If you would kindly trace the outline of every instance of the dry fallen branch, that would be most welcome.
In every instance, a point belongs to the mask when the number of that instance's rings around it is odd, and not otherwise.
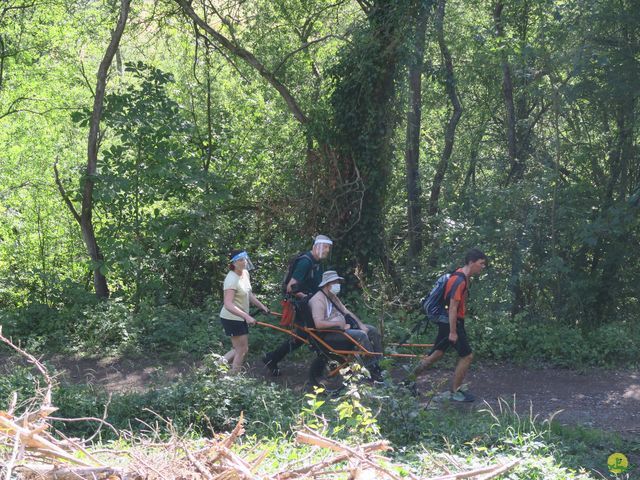
[[[317,447],[302,462],[298,459],[282,466],[278,472],[269,474],[257,473],[258,468],[268,456],[269,451],[253,452],[245,458],[231,448],[244,433],[242,413],[233,431],[208,441],[206,447],[193,451],[184,434],[181,438],[171,422],[159,417],[154,427],[145,423],[150,430],[151,437],[135,436],[129,432],[119,432],[106,421],[107,415],[106,408],[102,418],[64,419],[50,416],[56,409],[51,403],[52,379],[44,366],[36,359],[3,336],[0,328],[0,340],[22,355],[40,371],[47,384],[46,390],[38,395],[40,404],[19,416],[15,415],[16,394],[10,400],[10,412],[0,412],[0,445],[6,453],[1,465],[5,480],[16,478],[30,480],[122,480],[155,479],[170,480],[178,478],[187,480],[289,480],[335,478],[348,478],[352,480],[401,480],[397,472],[400,468],[378,454],[392,448],[385,440],[353,446],[326,437],[305,426],[297,433],[296,442]],[[106,425],[132,445],[129,451],[104,450],[91,452],[86,443],[65,437],[61,432],[53,431],[49,422],[54,421],[97,421],[100,427]],[[447,474],[427,479],[430,480],[491,480],[515,467],[520,460],[454,473],[449,469],[461,470],[452,457],[448,459],[449,466],[439,465]],[[311,460],[318,452],[319,448],[329,454],[315,463]],[[168,441],[158,442],[163,431],[172,435]],[[416,475],[405,472],[403,479],[420,480]],[[126,463],[126,470],[120,466]],[[159,424],[164,424],[162,432]]]
[[[47,422],[50,414],[58,409],[51,404],[51,396],[53,388],[53,380],[45,366],[30,354],[14,344],[11,340],[3,336],[0,325],[0,341],[9,346],[34,365],[45,379],[46,389],[40,395],[40,406],[34,411],[27,411],[17,418],[10,412],[0,412],[0,444],[11,447],[11,457],[4,465],[5,478],[10,479],[13,473],[20,473],[25,478],[53,478],[60,479],[69,478],[107,478],[112,475],[116,475],[120,478],[128,478],[121,471],[102,464],[83,447],[76,442],[65,438],[58,440],[45,431],[51,427]],[[28,456],[43,463],[41,464],[18,464]],[[73,464],[74,467],[51,465],[49,461]],[[12,413],[16,402],[14,395],[10,404]],[[99,472],[108,472],[102,477]],[[87,459],[81,458],[80,454]]]
[[[2,334],[2,327],[0,324],[0,341],[6,344],[28,360],[28,362],[33,364],[44,377],[47,387],[45,391],[42,395],[42,400],[40,410],[46,411],[51,405],[51,394],[53,387],[53,380],[50,376],[45,366],[33,356],[16,345]]]
[[[15,473],[25,480],[79,480],[83,479],[92,480],[98,480],[107,479],[109,480],[130,478],[117,469],[106,467],[85,467],[79,468],[59,467],[44,465],[32,464],[34,465],[21,465],[15,468]]]
[[[394,480],[400,480],[400,477],[399,477],[388,470],[377,464],[365,456],[364,452],[358,450],[322,436],[305,426],[304,429],[305,431],[302,437],[303,441],[307,443],[312,440],[318,442],[317,445],[328,445],[324,447],[337,451],[344,451],[351,455],[351,459],[357,459],[359,462],[367,465],[368,469],[374,469],[384,476],[378,478],[390,478]],[[387,450],[391,448],[386,441],[382,449]],[[300,435],[296,438],[301,439]]]
[[[490,480],[513,468],[520,463],[520,460],[515,460],[505,464],[501,464],[487,467],[483,467],[476,469],[462,472],[454,473],[436,477],[430,477],[424,480],[461,480],[465,479],[482,480]]]

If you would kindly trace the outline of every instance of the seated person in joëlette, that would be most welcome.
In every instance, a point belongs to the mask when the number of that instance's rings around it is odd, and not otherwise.
[[[309,306],[316,329],[323,329],[342,330],[368,351],[382,353],[381,337],[379,331],[374,326],[365,324],[344,305],[338,297],[341,285],[344,279],[338,275],[336,271],[330,270],[323,273],[322,279],[319,285],[319,290],[309,300]],[[341,350],[351,350],[359,348],[341,333],[337,332],[327,332],[322,334],[322,339],[333,348]],[[362,363],[369,371],[374,381],[382,381],[382,373],[379,363],[381,355],[362,355]]]

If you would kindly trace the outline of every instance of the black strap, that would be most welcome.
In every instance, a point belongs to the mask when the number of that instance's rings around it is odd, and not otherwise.
[[[313,263],[314,263],[312,255],[308,252],[304,252],[300,254],[299,254],[298,258],[295,261],[293,265],[292,272],[292,276],[293,278],[293,273],[295,270],[298,262],[302,260],[304,258],[308,259],[311,263],[310,269],[309,270],[306,275],[301,281],[303,281],[310,277],[312,273],[313,267]]]
[[[320,290],[323,294],[333,305],[342,315],[346,317],[347,313],[342,311],[338,305],[326,294],[324,290]]]
[[[308,279],[312,277],[313,273],[314,264],[314,260],[311,253],[307,251],[305,252],[299,253],[293,262],[290,266],[290,270],[287,274],[288,277],[284,286],[283,294],[285,298],[295,298],[295,293],[298,293],[298,291],[292,291],[291,293],[287,293],[286,290],[287,286],[293,277],[297,264],[304,258],[308,259],[312,263],[309,269],[301,280],[296,283],[298,284],[303,283]],[[309,292],[299,292],[302,293],[309,294]]]
[[[445,296],[445,308],[448,309],[451,296],[452,292],[454,292],[458,287],[463,280],[465,283],[463,294],[468,290],[467,285],[467,278],[464,273],[459,271],[455,271],[450,275],[454,275],[458,277],[458,279],[454,281],[454,283],[451,288],[449,292]],[[446,284],[445,287],[446,290]]]
[[[353,316],[347,313],[342,311],[338,305],[326,294],[324,290],[320,290],[325,296],[343,316],[347,324],[353,329],[360,329],[360,327],[358,323]]]

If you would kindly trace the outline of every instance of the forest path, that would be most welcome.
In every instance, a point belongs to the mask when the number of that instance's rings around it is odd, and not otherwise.
[[[552,417],[561,424],[578,425],[622,433],[626,436],[640,436],[640,371],[628,369],[616,370],[590,369],[583,371],[555,368],[534,368],[503,364],[480,363],[472,366],[466,379],[476,398],[472,408],[486,408],[485,402],[494,408],[498,407],[498,398],[502,398],[511,409],[515,408],[520,415],[536,415],[540,421]],[[111,392],[140,391],[158,385],[167,385],[201,364],[198,358],[171,360],[146,356],[142,358],[96,359],[73,359],[66,357],[53,357],[46,361],[60,373],[62,383],[88,383],[100,386]],[[295,361],[282,363],[282,376],[273,378],[257,357],[248,366],[248,374],[266,381],[272,381],[300,392],[306,391],[308,362],[303,358]],[[453,370],[453,362],[441,363],[422,375],[417,383],[423,405],[427,403],[426,392],[446,389]],[[392,374],[397,381],[404,376],[403,369],[396,367]]]

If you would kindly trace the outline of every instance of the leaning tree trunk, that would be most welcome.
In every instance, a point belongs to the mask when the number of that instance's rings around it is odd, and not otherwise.
[[[88,138],[87,165],[82,181],[83,185],[81,211],[78,213],[63,187],[56,164],[54,164],[55,179],[63,199],[75,219],[79,223],[84,241],[92,266],[95,293],[98,298],[104,299],[108,298],[110,294],[106,277],[101,270],[104,259],[97,242],[93,221],[93,191],[97,167],[97,158],[99,146],[99,127],[101,119],[108,71],[116,54],[128,17],[131,0],[122,0],[117,24],[98,70],[96,88]]]
[[[93,196],[94,180],[97,170],[97,157],[99,146],[99,127],[101,119],[108,72],[116,53],[127,21],[131,0],[122,0],[119,18],[107,49],[98,69],[96,88],[88,138],[88,146],[87,155],[88,159],[84,184],[80,222],[83,238],[92,262],[95,292],[99,298],[109,298],[109,290],[106,278],[101,269],[103,261],[103,257],[97,242],[92,218],[93,208]]]
[[[307,143],[315,147],[306,152],[310,171],[308,181],[314,205],[321,205],[324,211],[310,212],[316,228],[339,239],[335,257],[339,259],[356,259],[357,266],[366,269],[371,259],[385,259],[384,243],[380,238],[385,195],[390,174],[391,138],[397,120],[395,115],[389,115],[395,96],[395,79],[404,33],[402,29],[408,22],[408,7],[413,0],[383,0],[359,2],[369,20],[358,33],[363,35],[343,50],[341,72],[335,76],[336,87],[332,112],[337,128],[327,131],[325,118],[308,118],[290,90],[277,75],[278,69],[270,70],[251,52],[204,20],[195,10],[202,2],[174,0],[188,17],[203,31],[212,43],[244,62],[259,73],[279,94],[296,120],[304,127],[309,136],[315,135],[317,130],[326,129]],[[362,57],[371,60],[363,66]],[[321,121],[323,125],[320,129],[314,124]]]

